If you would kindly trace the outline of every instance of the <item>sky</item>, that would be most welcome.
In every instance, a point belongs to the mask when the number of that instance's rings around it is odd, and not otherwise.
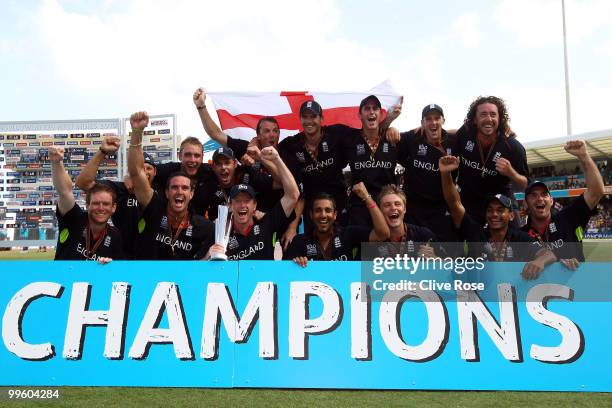
[[[394,124],[401,131],[417,127],[424,105],[435,102],[445,108],[446,128],[460,127],[471,101],[481,95],[495,95],[506,99],[512,126],[523,142],[567,136],[565,105],[561,0],[480,0],[423,2],[414,0],[365,2],[360,0],[259,1],[53,0],[31,1],[3,0],[0,18],[0,121],[82,119],[125,117],[140,109],[153,114],[176,113],[178,135],[206,138],[191,99],[193,91],[201,85],[211,92],[304,90],[334,92],[367,90],[388,79],[404,98],[403,114]],[[609,101],[612,90],[612,2],[607,0],[566,0],[566,10],[573,134],[612,129]]]

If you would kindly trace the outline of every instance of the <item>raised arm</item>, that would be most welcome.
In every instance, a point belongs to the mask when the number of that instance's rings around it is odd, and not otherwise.
[[[363,182],[360,182],[352,186],[352,191],[362,200],[368,209],[373,224],[373,228],[369,236],[369,241],[374,242],[384,241],[388,239],[390,235],[390,230],[381,211],[374,200],[368,192]]]
[[[584,193],[584,199],[589,208],[592,210],[604,195],[604,184],[602,176],[595,163],[588,153],[585,142],[581,140],[576,140],[574,141],[568,141],[564,148],[570,154],[577,157],[584,172],[585,180],[587,189]]]
[[[205,131],[208,136],[223,146],[227,146],[228,138],[212,119],[205,104],[206,94],[203,88],[198,88],[194,93],[193,100]]]
[[[443,194],[454,224],[456,228],[459,228],[465,214],[465,209],[462,204],[460,197],[452,178],[452,172],[458,169],[459,165],[459,157],[448,155],[440,158],[439,161],[439,168],[442,184]]]
[[[270,146],[261,150],[260,158],[265,166],[267,161],[275,166],[271,167],[268,167],[274,180],[278,180],[282,185],[284,194],[280,201],[287,216],[289,216],[294,210],[299,197],[299,192],[298,187],[293,176],[274,147]],[[272,172],[272,168],[274,168],[274,172]]]
[[[63,160],[64,152],[64,148],[49,147],[49,159],[51,163],[52,173],[53,185],[59,196],[57,204],[59,212],[62,216],[72,209],[75,203],[75,199],[72,189],[73,187],[71,179],[64,167]]]
[[[116,136],[108,136],[103,139],[103,141],[98,151],[95,154],[88,162],[86,166],[84,167],[75,180],[76,186],[85,191],[87,191],[95,185],[97,173],[99,167],[102,161],[107,155],[115,153],[118,151],[120,144],[120,139]]]
[[[131,115],[130,122],[132,129],[128,151],[128,171],[133,183],[134,193],[139,203],[146,209],[152,198],[154,191],[147,179],[144,167],[144,162],[142,146],[142,140],[143,132],[149,122],[149,118],[147,112],[136,112]]]
[[[388,113],[386,117],[382,123],[380,127],[384,129],[385,129],[389,128],[392,122],[400,116],[402,110],[403,100],[403,96],[401,96],[398,104],[394,105],[393,107]],[[393,140],[396,142],[398,141]],[[393,143],[393,141],[390,142]]]

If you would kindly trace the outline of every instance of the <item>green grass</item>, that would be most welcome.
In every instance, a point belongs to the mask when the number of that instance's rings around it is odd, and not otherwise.
[[[60,388],[61,399],[53,401],[10,402],[10,407],[33,406],[87,406],[88,408],[116,406],[145,407],[155,407],[178,406],[182,407],[219,406],[310,407],[316,406],[337,407],[393,407],[398,406],[424,407],[535,406],[540,408],[565,406],[584,407],[612,406],[612,393],[508,392],[404,391],[359,391],[337,390],[330,391],[312,390],[242,389],[207,389],[99,387],[64,387]]]

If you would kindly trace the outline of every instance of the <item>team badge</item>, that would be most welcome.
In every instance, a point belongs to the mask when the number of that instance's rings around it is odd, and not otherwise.
[[[497,160],[501,157],[501,153],[500,152],[496,152],[492,160],[493,162],[497,162]]]
[[[106,236],[105,240],[104,241],[104,246],[106,247],[110,247],[111,242],[111,238],[110,236]]]
[[[410,241],[407,241],[407,252],[414,252],[415,250],[414,246],[414,242],[412,240],[408,240]]]
[[[418,148],[417,155],[421,156],[425,156],[427,153],[427,146],[423,144],[419,144]]]
[[[225,195],[224,195],[223,191],[219,190],[217,192],[216,190],[215,196],[220,199],[223,200],[225,199]]]
[[[238,247],[239,245],[239,244],[235,236],[231,236],[228,241],[228,248],[230,249],[234,249]]]
[[[465,148],[467,151],[472,152],[473,152],[474,146],[475,146],[474,142],[470,141],[467,141]]]
[[[511,246],[508,246],[506,249],[506,258],[513,258],[513,250]]]
[[[321,147],[323,152],[328,152],[329,150],[328,145],[326,141],[324,141],[323,143],[322,141]]]
[[[260,227],[259,225],[255,225],[253,229],[253,234],[255,235],[259,235],[260,233]]]
[[[383,145],[383,153],[388,153],[389,149],[388,147],[388,143],[386,141]]]
[[[299,162],[304,163],[305,161],[305,157],[303,152],[296,152],[296,156]]]
[[[187,237],[191,237],[193,232],[193,228],[190,224],[185,233],[185,234]]]
[[[365,153],[365,145],[363,144],[358,144],[356,147],[356,154],[359,155],[364,155]]]
[[[549,229],[551,233],[555,233],[557,230],[555,223],[550,223],[549,225]]]
[[[163,215],[160,224],[161,228],[167,229],[168,225],[168,221],[167,216]]]
[[[337,250],[337,248],[341,248],[342,245],[341,244],[340,238],[337,235],[334,239],[334,246]]]
[[[250,182],[250,174],[246,173],[243,175],[243,179],[242,184],[249,184]]]
[[[317,248],[315,244],[307,244],[306,247],[306,255],[309,256],[313,256],[317,255]]]

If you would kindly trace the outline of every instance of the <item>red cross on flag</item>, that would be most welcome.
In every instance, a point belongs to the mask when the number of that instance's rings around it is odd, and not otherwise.
[[[207,92],[214,104],[222,130],[227,134],[235,138],[250,140],[255,136],[255,128],[259,119],[265,116],[272,116],[276,118],[280,127],[280,140],[284,138],[302,131],[299,116],[299,110],[302,103],[308,100],[316,100],[323,109],[324,124],[329,125],[341,123],[356,128],[362,128],[358,116],[358,110],[361,100],[372,94],[378,97],[385,113],[395,105],[399,103],[400,96],[393,88],[389,81],[386,81],[368,91],[334,93],[309,91],[289,92]]]

